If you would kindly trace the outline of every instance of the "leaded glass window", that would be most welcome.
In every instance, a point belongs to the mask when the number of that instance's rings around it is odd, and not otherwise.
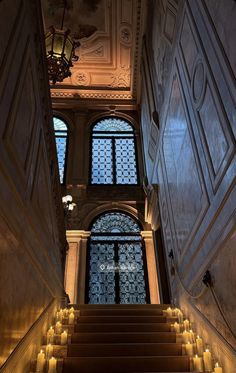
[[[64,183],[65,176],[66,156],[67,151],[68,135],[68,129],[66,124],[62,119],[55,117],[53,117],[54,130],[56,143],[59,170],[60,182],[61,184]]]
[[[145,254],[145,249],[141,237],[139,224],[130,216],[121,212],[109,212],[98,217],[91,227],[91,235],[89,244],[88,303],[93,304],[113,304],[117,303],[130,304],[143,304],[148,302],[147,285],[145,279],[145,266],[144,262]]]
[[[131,125],[123,119],[109,117],[111,118],[104,118],[95,124],[92,131],[92,154],[91,177],[91,184],[138,184],[137,167],[135,145],[134,131]]]

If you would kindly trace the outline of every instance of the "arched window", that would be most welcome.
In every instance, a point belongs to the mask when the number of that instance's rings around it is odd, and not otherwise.
[[[68,131],[67,124],[61,119],[57,117],[53,117],[54,130],[56,143],[58,162],[60,179],[60,183],[63,184],[65,180],[65,176],[66,158],[67,153],[68,135]]]
[[[91,236],[89,241],[88,256],[89,261],[88,265],[87,302],[93,304],[115,303],[132,304],[141,304],[149,302],[148,286],[146,280],[145,248],[141,235],[141,229],[138,223],[130,216],[122,212],[115,211],[113,212],[107,212],[97,218],[93,223],[91,227]]]
[[[125,120],[118,118],[108,117],[110,118],[104,118],[100,120],[93,126],[92,133],[92,145],[91,184],[137,184],[138,182],[137,167],[135,145],[134,131],[131,125]]]

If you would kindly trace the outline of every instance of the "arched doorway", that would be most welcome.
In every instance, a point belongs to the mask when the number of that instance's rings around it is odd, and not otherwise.
[[[108,212],[99,216],[93,223],[91,227],[91,235],[88,243],[86,301],[91,304],[114,304],[118,303],[125,304],[142,304],[149,303],[149,293],[146,272],[146,259],[144,243],[140,234],[141,229],[137,221],[127,214],[122,212]]]

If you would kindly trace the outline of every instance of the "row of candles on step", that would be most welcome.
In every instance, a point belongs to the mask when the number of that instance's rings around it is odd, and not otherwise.
[[[56,314],[56,321],[55,328],[50,327],[47,332],[47,343],[45,352],[42,350],[38,353],[37,358],[36,368],[36,372],[43,372],[47,361],[48,363],[48,368],[47,373],[57,373],[57,359],[53,355],[53,345],[55,341],[55,336],[58,335],[60,336],[60,345],[66,345],[68,338],[68,334],[66,330],[62,331],[62,323],[64,319],[68,319],[68,324],[73,326],[75,320],[74,309],[72,306],[70,309],[60,309]]]
[[[212,355],[210,351],[207,347],[204,352],[204,344],[202,338],[199,336],[195,337],[195,333],[190,329],[191,325],[189,320],[184,318],[182,311],[177,308],[173,309],[169,307],[166,311],[167,317],[177,317],[178,321],[171,325],[173,331],[177,333],[182,333],[182,337],[185,348],[186,354],[191,357],[193,357],[193,367],[194,371],[203,372],[213,372],[214,368],[214,373],[223,373],[222,367],[220,367],[218,361],[213,369]],[[194,357],[194,352],[196,353]]]

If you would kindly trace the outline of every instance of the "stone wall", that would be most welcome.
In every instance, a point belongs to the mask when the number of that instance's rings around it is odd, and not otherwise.
[[[236,16],[236,3],[230,0],[224,1],[191,1],[158,0],[149,2],[149,26],[143,46],[141,119],[147,176],[150,184],[159,183],[159,203],[166,255],[173,249],[178,274],[170,273],[171,265],[169,261],[169,275],[172,291],[172,300],[180,304],[188,315],[197,322],[198,331],[212,347],[215,355],[219,358],[227,373],[234,373],[236,366],[235,352],[236,340],[223,319],[209,290],[203,291],[202,277],[207,269],[211,271],[215,291],[227,320],[235,334],[236,330],[235,307],[235,259],[234,252],[236,247],[235,236],[236,167],[235,146],[236,126],[235,103],[236,99],[235,84],[235,59],[234,20]]]
[[[53,136],[49,93],[47,75],[43,64],[44,42],[40,5],[38,1],[18,0],[11,2],[0,1],[1,20],[0,25],[0,115],[1,119],[0,130],[0,276],[0,319],[1,341],[0,360],[1,372],[21,372],[29,370],[30,359],[37,352],[43,325],[47,327],[46,319],[50,320],[51,315],[63,294],[63,281],[62,258],[65,245],[65,237],[62,207],[60,197],[60,189],[54,140]],[[42,314],[43,323],[33,335],[30,330],[30,342],[25,345],[29,331]],[[10,354],[7,364],[3,365]]]

